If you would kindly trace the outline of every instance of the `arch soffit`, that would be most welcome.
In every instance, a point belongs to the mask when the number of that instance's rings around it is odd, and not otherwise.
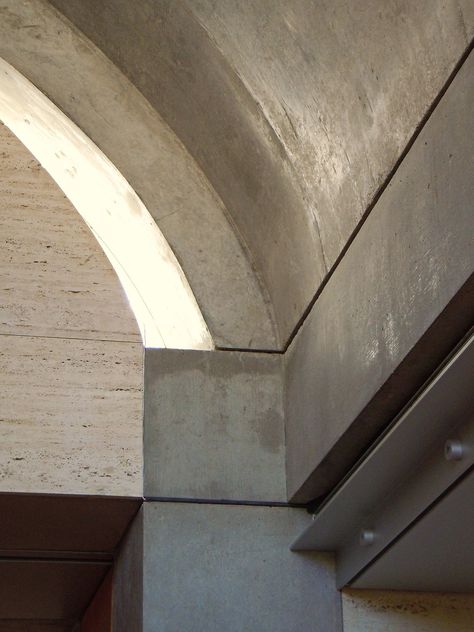
[[[158,227],[143,204],[125,179],[97,147],[48,99],[8,63],[0,58],[0,119],[26,146],[61,188],[92,231],[119,277],[136,318],[145,346],[202,349],[213,349],[213,342],[191,290],[177,261]]]
[[[436,11],[407,2],[375,12],[370,2],[356,8],[349,0],[330,5],[270,0],[247,4],[230,0],[184,0],[180,2],[141,1],[139,9],[126,0],[49,0],[99,47],[136,86],[180,138],[214,187],[249,251],[270,298],[280,339],[286,342],[327,274],[332,269],[410,138],[469,43],[473,25],[468,12],[459,9],[458,3],[445,3]],[[399,52],[394,64],[393,49]]]
[[[27,78],[57,105],[109,158],[125,177],[144,203],[173,250],[189,282],[216,345],[222,347],[240,347],[260,349],[276,349],[278,345],[271,306],[246,252],[227,217],[225,207],[194,161],[173,133],[147,101],[104,55],[50,6],[39,0],[28,0],[19,4],[13,0],[3,0],[0,10],[0,56]]]

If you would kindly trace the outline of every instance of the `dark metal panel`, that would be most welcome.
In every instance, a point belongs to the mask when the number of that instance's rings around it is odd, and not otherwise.
[[[337,550],[337,566],[338,586],[345,586],[400,535],[460,477],[471,467],[474,461],[474,399],[472,389],[474,370],[474,337],[471,337],[423,392],[419,396],[344,483],[315,515],[313,523],[294,544],[293,550]],[[464,446],[464,452],[461,459],[446,459],[443,451],[447,439],[458,439]],[[363,532],[367,537],[364,543],[360,538]]]
[[[78,619],[87,606],[111,564],[104,562],[50,561],[2,559],[0,563],[0,619],[41,619],[71,620]]]
[[[71,552],[92,554],[113,552],[130,522],[140,507],[142,500],[135,498],[103,497],[2,493],[0,497],[0,555],[23,555],[27,552],[37,551],[50,552]]]
[[[23,620],[0,620],[0,632],[78,632],[73,623],[69,622],[38,620],[35,621],[22,619]]]
[[[352,587],[403,590],[474,592],[474,472],[471,472],[421,519],[352,583]]]
[[[387,490],[387,496],[384,502],[375,507],[365,517],[338,551],[337,558],[337,582],[340,587],[351,581],[355,574],[374,558],[411,524],[457,480],[474,463],[474,451],[469,450],[469,446],[474,446],[474,418],[445,438],[455,437],[463,443],[466,453],[460,461],[447,461],[444,457],[445,439],[438,442],[419,466],[417,471],[397,488]],[[361,537],[370,533],[373,542],[364,542]]]
[[[80,628],[80,632],[112,632],[112,601],[113,575],[112,570],[110,570],[92,600],[82,618]]]

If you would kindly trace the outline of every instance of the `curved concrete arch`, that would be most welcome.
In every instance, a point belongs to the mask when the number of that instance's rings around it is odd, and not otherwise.
[[[315,3],[304,0],[219,1],[211,0],[141,0],[139,9],[126,0],[28,0],[22,3],[3,0],[0,52],[51,97],[110,157],[145,202],[182,264],[218,347],[281,349],[346,247],[474,33],[466,3],[451,0],[432,4],[390,0],[382,6],[374,0],[355,5],[349,0]],[[91,40],[75,30],[64,15]],[[109,57],[102,57],[91,41]]]
[[[137,323],[115,272],[102,249],[82,218],[57,184],[18,138],[0,122],[0,285],[2,298],[0,307],[0,492],[16,492],[138,495],[142,494],[142,435],[143,365],[144,351]]]
[[[137,8],[127,0],[49,0],[107,54],[149,100],[191,152],[218,193],[248,248],[272,301],[280,339],[285,342],[317,290],[336,262],[471,39],[474,32],[468,3],[455,0],[412,3],[408,0],[365,1],[249,0],[142,0]]]
[[[1,0],[0,5],[0,55],[31,81],[63,111],[109,158],[124,176],[143,201],[173,250],[189,282],[216,345],[228,347],[275,348],[278,344],[270,302],[245,249],[227,216],[224,205],[194,161],[177,138],[147,101],[114,65],[88,40],[47,3],[40,0],[27,0],[21,3],[11,0]]]
[[[213,349],[213,342],[188,283],[166,240],[143,204],[120,173],[82,132],[36,88],[10,65],[0,58],[0,119],[24,144],[54,179],[86,222],[112,264],[126,293],[140,329],[144,345],[148,347],[164,347],[198,349]],[[150,268],[157,277],[158,281],[151,277]]]

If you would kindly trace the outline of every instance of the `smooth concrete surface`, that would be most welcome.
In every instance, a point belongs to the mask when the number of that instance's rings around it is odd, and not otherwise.
[[[465,49],[474,32],[474,23],[468,4],[450,0],[414,3],[409,0],[324,1],[296,0],[180,0],[143,0],[137,5],[125,0],[50,0],[118,66],[164,118],[196,160],[224,204],[272,301],[281,342],[285,341],[336,258]]]
[[[0,491],[125,495],[142,496],[142,344],[105,341],[15,336],[0,336]]]
[[[333,559],[327,554],[296,554],[289,551],[289,543],[311,518],[304,510],[266,507],[162,503],[144,503],[144,619],[143,632],[245,632],[299,632],[306,630],[313,632],[342,632],[340,595],[335,588]]]
[[[462,53],[473,33],[473,12],[469,0],[423,3],[403,1],[319,3],[265,0],[255,3],[202,0],[128,3],[123,0],[54,0],[129,75],[131,82],[82,35],[42,0],[0,0],[0,53],[52,98],[109,156],[147,204],[182,263],[218,344],[225,347],[280,348]],[[288,354],[289,471],[294,492],[310,480],[300,499],[323,493],[460,334],[460,328],[440,319],[472,277],[472,258],[465,258],[472,229],[472,190],[467,185],[471,117],[464,92],[458,89],[441,122],[429,124],[339,267]],[[289,553],[288,545],[310,520],[302,509],[161,502],[146,504],[122,545],[114,582],[114,618],[120,632],[147,630],[340,631],[343,623],[329,555]],[[139,417],[141,350],[128,340],[121,350],[111,341],[2,335],[2,483],[20,490],[90,493],[137,493],[140,477]],[[209,493],[219,498],[254,494],[258,500],[283,489],[282,445],[254,422],[270,422],[269,411],[274,373],[221,376],[223,365],[210,382],[177,362],[176,376],[166,375],[177,408],[187,411],[203,398],[218,404],[215,417],[173,416],[172,401],[164,402],[171,449],[152,472],[159,484],[184,494]],[[375,630],[464,622],[465,602],[438,599],[440,619],[431,616],[429,597],[369,597],[363,606],[351,592],[345,596],[346,629]],[[437,321],[441,339],[425,343],[424,364],[409,354]],[[393,385],[374,408],[369,406],[386,381]],[[156,444],[150,441],[152,456],[162,449],[158,414]],[[408,367],[415,382],[393,373],[397,366]],[[197,450],[212,437],[214,451]],[[428,613],[424,622],[412,608]],[[182,436],[171,425],[181,421]]]
[[[344,632],[471,632],[473,628],[474,614],[474,594],[456,594],[404,592],[345,590],[342,595],[344,626]]]
[[[474,211],[473,153],[474,57],[471,53],[415,142],[317,301],[286,355],[287,384],[286,401],[287,472],[289,499],[307,501],[327,492],[352,464],[376,434],[400,409],[421,385],[472,324],[474,309]]]
[[[130,526],[122,541],[114,564],[112,594],[112,632],[142,632],[143,628],[143,561],[144,557],[143,542],[143,506]],[[168,577],[169,569],[161,569],[163,578]]]
[[[283,366],[281,355],[233,352],[217,352],[146,349],[145,359],[144,430],[144,492],[146,497],[156,497],[273,502],[286,500],[284,423],[283,416]]]
[[[109,158],[129,182],[156,221],[178,259],[193,290],[216,344],[228,347],[276,348],[277,342],[274,330],[272,311],[265,290],[254,272],[251,258],[228,220],[224,204],[209,183],[206,177],[176,136],[149,103],[115,66],[88,40],[44,0],[0,0],[0,56],[22,73],[60,108]]]

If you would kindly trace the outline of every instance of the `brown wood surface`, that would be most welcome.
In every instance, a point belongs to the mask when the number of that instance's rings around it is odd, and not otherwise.
[[[112,585],[113,571],[110,570],[93,598],[84,615],[81,622],[81,632],[112,632]]]

